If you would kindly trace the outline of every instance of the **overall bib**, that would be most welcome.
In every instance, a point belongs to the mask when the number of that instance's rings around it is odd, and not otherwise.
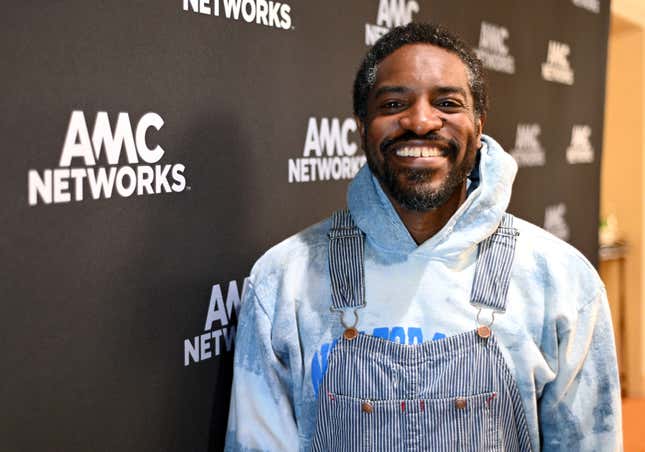
[[[495,233],[479,245],[477,261],[470,302],[474,306],[473,317],[479,328],[443,339],[411,345],[402,344],[357,332],[358,310],[365,306],[364,259],[364,236],[354,223],[348,210],[334,213],[330,232],[329,259],[332,290],[332,311],[340,312],[344,333],[329,356],[327,370],[319,389],[316,427],[312,443],[312,451],[530,451],[531,447],[524,409],[516,383],[499,349],[491,327],[495,312],[504,313],[517,232],[512,225],[512,216],[506,214]],[[479,319],[482,308],[492,310],[492,320],[484,326]],[[354,325],[347,325],[345,316],[349,311],[353,311]]]

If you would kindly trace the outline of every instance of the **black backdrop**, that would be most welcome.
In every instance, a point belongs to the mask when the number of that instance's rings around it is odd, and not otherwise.
[[[0,345],[0,449],[13,451],[158,450],[220,450],[225,430],[237,299],[253,261],[270,245],[342,207],[348,180],[363,161],[351,115],[350,87],[359,61],[376,32],[409,20],[439,22],[458,32],[477,49],[488,65],[492,104],[485,129],[521,162],[510,211],[560,235],[596,262],[599,177],[609,7],[608,0],[474,1],[371,0],[279,3],[260,0],[178,0],[158,2],[70,0],[5,4],[1,20],[2,85],[0,131],[3,140],[1,174]]]

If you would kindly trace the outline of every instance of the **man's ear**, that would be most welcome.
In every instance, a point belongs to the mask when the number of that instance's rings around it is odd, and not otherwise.
[[[360,118],[355,115],[354,114],[354,119],[357,125],[360,138],[361,145],[363,149],[364,152],[365,150],[365,126],[363,122]]]
[[[481,141],[481,137],[486,119],[486,114],[483,113],[481,114],[476,115],[475,120],[476,135],[477,141],[477,147],[479,148],[482,146]]]

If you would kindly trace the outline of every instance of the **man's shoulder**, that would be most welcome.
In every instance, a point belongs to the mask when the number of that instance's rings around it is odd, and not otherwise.
[[[573,264],[577,264],[583,268],[595,272],[595,270],[589,261],[580,251],[570,244],[542,228],[518,217],[514,217],[514,226],[519,232],[520,242],[531,249],[535,256],[542,256],[546,258],[557,258],[566,260]]]
[[[251,272],[252,275],[265,275],[284,271],[291,266],[302,264],[303,260],[311,259],[313,257],[319,256],[321,252],[326,252],[328,245],[328,233],[330,225],[330,218],[326,218],[285,239],[268,249],[256,262]]]
[[[605,287],[596,270],[586,257],[576,248],[547,231],[525,220],[515,217],[513,226],[518,229],[519,233],[516,251],[516,263],[520,266],[519,271],[527,274],[528,277],[535,278],[542,281],[545,285],[555,290],[581,290],[588,293],[591,298]]]

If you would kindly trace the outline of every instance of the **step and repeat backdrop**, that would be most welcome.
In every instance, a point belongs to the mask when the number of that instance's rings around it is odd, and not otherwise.
[[[547,229],[580,249],[592,262],[596,262],[600,159],[609,10],[608,0],[478,1],[371,0],[335,1],[208,0],[128,1],[69,0],[14,3],[3,8],[1,26],[2,84],[0,131],[2,139],[0,238],[0,347],[0,449],[11,451],[201,451],[222,449],[225,432],[237,310],[251,264],[271,245],[344,206],[346,186],[365,160],[351,110],[351,88],[355,71],[366,49],[391,27],[413,21],[436,21],[461,34],[476,50],[486,66],[491,90],[491,108],[485,131],[499,140],[520,165],[510,211]]]

